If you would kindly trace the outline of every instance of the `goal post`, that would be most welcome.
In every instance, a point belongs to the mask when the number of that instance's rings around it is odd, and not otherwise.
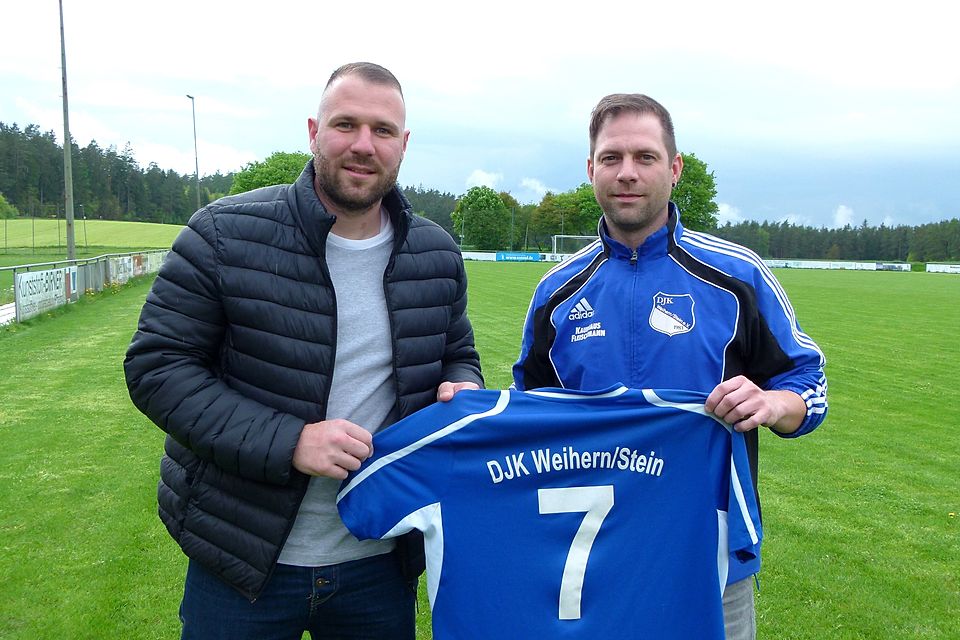
[[[598,235],[552,235],[552,253],[557,254],[573,254],[597,239]]]

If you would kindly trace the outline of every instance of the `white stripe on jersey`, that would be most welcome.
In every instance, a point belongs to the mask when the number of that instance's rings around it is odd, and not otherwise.
[[[707,412],[704,405],[693,403],[678,403],[665,400],[660,397],[651,389],[642,389],[643,396],[652,405],[682,410],[706,416],[712,418],[718,423],[724,426],[729,433],[733,431],[731,426],[711,413]],[[735,492],[737,503],[740,509],[740,515],[746,526],[754,545],[760,541],[748,508],[738,474],[734,458],[732,453],[730,459],[731,483]]]
[[[595,398],[612,398],[626,393],[629,389],[623,385],[603,393],[592,392],[580,393],[567,393],[552,391],[526,391],[531,395],[548,398],[578,400],[586,397]]]
[[[800,396],[805,402],[808,414],[813,413],[821,414],[825,413],[826,409],[827,382],[825,376],[821,376],[815,389],[809,389],[804,391]]]
[[[731,429],[729,425],[706,411],[704,405],[693,403],[678,403],[665,400],[658,396],[654,390],[645,388],[641,390],[644,397],[650,404],[661,407],[669,408],[673,408],[703,415],[712,418],[730,431]]]
[[[416,529],[424,533],[424,539],[430,543],[424,545],[426,568],[426,577],[428,600],[432,612],[439,588],[440,577],[443,564],[444,540],[443,521],[441,504],[437,502],[425,506],[413,512],[401,520],[389,531],[383,535],[380,539],[389,539],[397,536],[399,532],[405,532]]]
[[[379,459],[354,477],[349,484],[338,493],[337,498],[338,502],[365,479],[373,473],[410,453],[463,428],[477,420],[498,414],[504,411],[509,403],[510,395],[509,390],[502,390],[495,406],[486,411],[465,416],[457,421],[440,430],[434,432],[400,450]]]
[[[736,495],[737,503],[740,508],[742,518],[748,530],[753,544],[759,543],[759,537],[757,533],[746,502],[735,462],[733,455],[731,455],[730,462],[731,484]]]

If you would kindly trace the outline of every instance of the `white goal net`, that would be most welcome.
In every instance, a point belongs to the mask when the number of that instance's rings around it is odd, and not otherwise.
[[[573,254],[597,239],[596,235],[589,236],[581,235],[552,235],[552,253],[557,254]]]

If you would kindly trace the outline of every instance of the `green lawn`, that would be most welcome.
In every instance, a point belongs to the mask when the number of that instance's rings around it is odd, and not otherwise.
[[[777,274],[790,293],[806,330],[817,340],[828,357],[830,415],[824,425],[811,436],[794,442],[768,438],[761,448],[761,489],[764,502],[764,570],[761,575],[760,626],[765,638],[960,638],[960,474],[960,424],[954,412],[960,398],[955,378],[960,359],[960,278],[944,274],[872,272],[782,271]]]
[[[138,249],[169,247],[182,226],[178,225],[100,220],[87,220],[76,219],[74,227],[75,248],[79,252],[88,248],[105,247],[134,247]],[[43,252],[57,247],[62,250],[61,258],[66,256],[66,225],[62,219],[24,218],[0,220],[0,254],[21,252],[25,250]]]
[[[827,353],[831,411],[826,423],[812,435],[790,442],[765,433],[761,439],[761,480],[766,538],[758,604],[758,637],[783,639],[960,638],[960,560],[960,424],[954,412],[960,398],[955,376],[960,360],[960,277],[944,274],[778,270],[805,329]],[[155,493],[163,435],[130,405],[120,365],[149,282],[141,282],[93,297],[25,324],[0,329],[0,594],[0,638],[177,638],[177,611],[185,562],[156,517]],[[469,263],[470,310],[489,387],[507,386],[530,293],[548,264]],[[419,638],[429,638],[429,610],[422,597]]]
[[[142,282],[81,301],[24,324],[0,328],[0,370],[5,373],[0,390],[0,586],[0,638],[175,638],[176,606],[185,564],[156,518],[155,493],[163,434],[132,410],[124,385],[121,362],[149,283]]]

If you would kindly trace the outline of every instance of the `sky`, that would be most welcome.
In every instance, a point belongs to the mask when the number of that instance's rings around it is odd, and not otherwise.
[[[759,2],[604,3],[488,0],[482,3],[369,1],[347,4],[285,0],[257,3],[170,0],[160,3],[101,0],[63,0],[70,132],[80,147],[94,139],[101,148],[131,146],[137,161],[186,174],[236,171],[277,151],[308,152],[306,126],[331,71],[343,63],[366,59],[391,69],[403,85],[411,137],[398,182],[460,195],[479,183],[510,193],[522,203],[538,203],[546,191],[563,192],[586,182],[587,126],[591,109],[604,94],[644,92],[665,105],[673,116],[679,150],[697,155],[715,175],[720,222],[782,221],[818,227],[914,225],[960,217],[960,39],[955,35],[959,10],[940,0],[871,4],[858,1]],[[10,0],[4,4],[5,32],[0,41],[0,122],[36,125],[63,138],[60,20],[56,1]],[[195,98],[197,151],[195,160],[191,99]]]

